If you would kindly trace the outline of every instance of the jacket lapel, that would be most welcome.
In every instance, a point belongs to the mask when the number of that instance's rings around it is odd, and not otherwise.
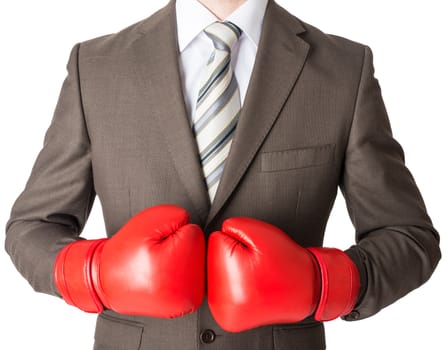
[[[142,34],[133,45],[135,52],[134,61],[142,87],[147,93],[147,99],[152,103],[146,107],[157,117],[159,128],[165,137],[166,143],[160,147],[167,147],[179,176],[203,224],[209,211],[210,203],[201,166],[196,142],[189,124],[189,118],[186,112],[178,62],[179,52],[177,41],[176,26],[175,1],[171,0],[168,4],[149,20],[143,23],[141,28]]]
[[[206,226],[208,226],[231,195],[247,170],[255,155],[279,114],[302,69],[307,56],[309,45],[296,34],[306,31],[300,22],[271,0],[266,9],[261,37],[253,70],[247,93],[235,133],[232,144],[216,194],[206,221]]]
[[[141,35],[132,45],[134,52],[133,63],[140,79],[140,84],[147,93],[148,101],[157,101],[146,107],[156,114],[160,129],[164,136],[173,162],[199,217],[206,228],[216,216],[233,192],[251,163],[255,155],[279,114],[302,69],[310,46],[296,34],[306,31],[300,22],[271,0],[267,6],[264,18],[262,33],[252,74],[238,124],[215,198],[211,206],[198,154],[198,148],[189,121],[185,106],[178,62],[179,53],[176,29],[175,0],[171,1],[149,20],[141,23]]]

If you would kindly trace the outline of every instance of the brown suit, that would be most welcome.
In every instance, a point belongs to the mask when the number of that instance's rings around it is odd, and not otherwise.
[[[179,73],[174,0],[150,17],[118,33],[84,42],[74,47],[68,65],[68,77],[64,83],[52,123],[25,190],[15,203],[7,229],[6,248],[19,270],[37,291],[58,295],[51,278],[55,256],[63,246],[79,237],[96,194],[101,202],[108,236],[112,235],[131,217],[144,208],[163,203],[173,203],[188,209],[192,221],[202,226],[206,235],[218,228],[224,219],[233,216],[248,216],[267,221],[282,229],[302,246],[318,246],[322,244],[326,223],[340,185],[356,232],[357,244],[346,251],[359,267],[362,279],[362,292],[355,310],[346,319],[361,319],[372,315],[426,281],[440,260],[439,237],[426,212],[423,201],[411,175],[405,166],[402,149],[393,138],[377,80],[373,76],[372,52],[367,46],[325,33],[299,20],[272,1],[268,3],[254,69],[230,152],[214,203],[210,206],[198,156],[197,147],[186,115]],[[205,301],[198,312],[173,320],[121,315],[108,311],[98,317],[95,349],[262,349],[324,349],[324,326],[309,318],[302,323],[265,326],[241,333],[228,334],[215,324]],[[207,345],[201,335],[206,328],[213,330],[217,337]]]

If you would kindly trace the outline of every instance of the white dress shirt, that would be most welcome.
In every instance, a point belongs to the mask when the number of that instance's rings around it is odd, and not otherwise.
[[[191,126],[194,119],[195,108],[202,70],[214,49],[211,39],[203,33],[203,29],[212,23],[219,20],[216,16],[197,0],[176,0],[176,14],[179,52],[179,64],[185,103]],[[234,22],[242,31],[242,35],[232,49],[231,58],[231,65],[239,86],[241,105],[243,103],[254,64],[258,45],[261,34],[262,24],[268,0],[247,0],[224,20]]]

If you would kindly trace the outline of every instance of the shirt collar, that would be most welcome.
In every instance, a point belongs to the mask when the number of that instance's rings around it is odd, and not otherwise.
[[[205,27],[218,20],[216,16],[197,0],[176,0],[176,11],[177,29],[178,45],[181,53],[189,44]],[[238,8],[225,19],[232,22],[238,26],[253,43],[257,47],[261,36],[262,24],[268,0],[247,0]]]

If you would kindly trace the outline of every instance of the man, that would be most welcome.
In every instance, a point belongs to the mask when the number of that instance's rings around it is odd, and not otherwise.
[[[373,77],[372,53],[367,46],[323,33],[291,15],[272,1],[197,2],[177,0],[147,19],[116,34],[75,45],[68,66],[68,73],[53,121],[27,187],[15,204],[8,226],[6,247],[16,265],[37,291],[63,296],[66,301],[81,289],[88,292],[70,302],[82,309],[93,291],[98,298],[91,311],[100,312],[95,336],[97,349],[193,348],[258,349],[324,348],[323,324],[315,304],[320,305],[324,280],[318,253],[313,261],[307,247],[321,246],[325,226],[338,186],[342,187],[356,232],[357,244],[341,255],[355,265],[352,281],[358,276],[359,288],[353,288],[349,306],[339,314],[349,321],[370,316],[428,280],[440,257],[438,235],[431,223],[414,181],[404,165],[402,151],[392,137],[377,81]],[[261,316],[270,319],[255,326],[245,312],[229,319],[227,310],[218,309],[234,301],[217,294],[223,289],[233,293],[260,270],[246,272],[241,265],[226,269],[233,261],[215,245],[209,247],[207,298],[201,302],[201,290],[191,292],[173,314],[166,310],[180,300],[167,300],[156,313],[154,309],[170,288],[152,296],[154,303],[146,315],[137,315],[146,300],[132,304],[117,295],[120,285],[86,286],[86,278],[67,272],[66,266],[79,266],[88,255],[102,275],[114,274],[120,266],[107,269],[125,245],[140,251],[139,228],[123,225],[141,218],[137,213],[148,207],[149,220],[160,219],[153,230],[164,227],[167,208],[155,212],[162,203],[173,203],[187,210],[191,222],[200,226],[206,237],[219,230],[231,237],[232,225],[248,239],[239,246],[248,248],[259,232],[266,231],[254,248],[260,249],[264,242],[287,233],[292,240],[282,240],[278,255],[290,247],[297,258],[285,261],[301,264],[291,272],[285,266],[272,272],[284,280],[302,280],[301,271],[306,271],[306,282],[295,291],[300,303],[304,295],[319,299],[297,307],[296,321],[270,322],[284,316],[264,311]],[[207,101],[202,76],[203,67],[221,55],[207,37],[220,36],[213,31],[201,32],[218,19],[225,20],[238,39],[231,49],[231,63],[237,83],[232,85],[230,104],[242,107],[226,140],[230,153],[222,155],[224,167],[217,178],[206,176],[207,143],[200,140],[201,118],[213,119],[199,108]],[[78,240],[96,194],[101,198],[107,230],[110,240],[93,243]],[[198,267],[174,276],[164,268],[142,283],[164,276],[168,284],[186,275],[199,284],[204,281]],[[188,246],[199,261],[204,253],[201,238],[197,238]],[[238,282],[224,283],[227,271],[246,275]],[[240,217],[253,218],[255,231],[234,220]],[[88,248],[77,261],[69,255],[82,245]],[[194,283],[187,280],[178,293],[183,297]],[[276,298],[274,304],[294,305],[295,300]],[[129,275],[148,266],[139,264],[124,272]],[[191,260],[175,258],[175,266],[185,266]],[[260,271],[276,266],[276,260],[268,260]],[[85,252],[104,246],[102,256]],[[255,304],[248,310],[257,314],[265,306]],[[128,285],[138,280],[138,276],[129,276]],[[123,253],[127,262],[137,255]],[[193,237],[202,237],[191,227]],[[182,227],[188,225],[182,215]]]

